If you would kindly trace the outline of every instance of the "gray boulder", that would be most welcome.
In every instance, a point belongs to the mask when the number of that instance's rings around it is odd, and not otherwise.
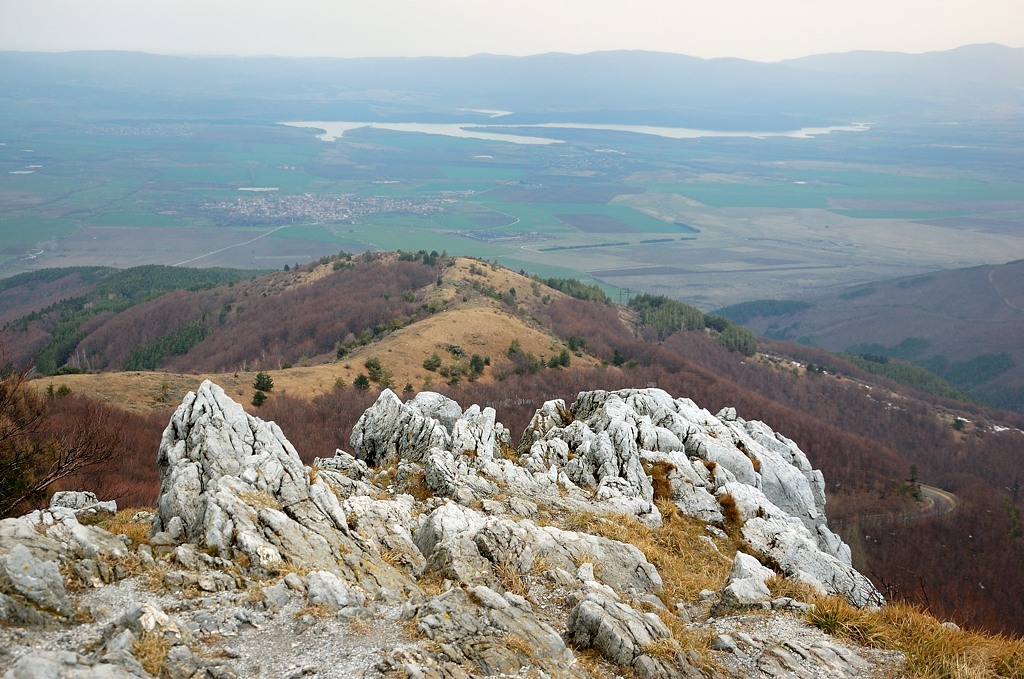
[[[593,648],[609,661],[618,665],[632,668],[637,675],[646,679],[702,676],[690,663],[671,639],[671,631],[656,614],[640,612],[623,602],[613,589],[594,580],[592,567],[585,565],[578,569],[577,574],[583,585],[583,596],[571,611],[567,621],[566,634],[576,648],[584,649]],[[676,653],[664,652],[674,648]]]
[[[600,581],[619,591],[642,593],[662,591],[662,581],[656,569],[635,546],[590,534],[563,530],[550,526],[538,526],[531,521],[488,516],[451,502],[434,510],[415,534],[415,542],[427,559],[428,567],[461,584],[483,584],[493,587],[501,587],[495,568],[525,576],[532,571],[536,562],[544,562],[551,568],[576,569],[576,564],[586,562],[600,564]]]
[[[87,491],[57,491],[51,498],[49,509],[64,508],[74,510],[76,514],[83,512],[96,513],[116,513],[117,506],[115,501],[100,502],[94,493]]]
[[[821,550],[814,538],[804,526],[787,519],[754,517],[746,522],[741,529],[741,534],[752,550],[779,565],[784,575],[812,584],[825,593],[843,596],[851,603],[859,607],[884,605],[884,598],[869,579],[838,558]]]
[[[72,613],[72,606],[65,589],[63,580],[57,563],[53,561],[44,561],[36,558],[28,548],[17,543],[5,556],[0,557],[0,591],[21,596],[36,607],[48,612],[66,617]]]
[[[307,597],[311,605],[320,605],[334,611],[350,607],[361,607],[365,605],[366,599],[365,594],[348,586],[332,573],[325,571],[314,571],[307,576],[305,582]]]
[[[725,586],[720,593],[720,601],[717,610],[723,610],[752,607],[763,608],[771,598],[771,593],[766,583],[775,573],[764,566],[754,557],[738,551],[734,558],[733,565]]]
[[[455,587],[414,609],[418,631],[445,649],[448,655],[474,664],[482,676],[516,676],[530,670],[541,676],[580,677],[589,676],[577,662],[558,632],[547,623],[539,619],[528,602],[521,597],[507,593],[503,595],[485,586],[477,586],[467,589]]]
[[[61,650],[40,650],[28,653],[18,658],[3,675],[3,679],[150,679],[152,678],[132,656],[118,657],[116,662],[97,661],[88,656],[71,651]]]
[[[453,413],[458,410],[455,420],[461,413],[457,403],[438,394],[424,392],[408,403],[404,403],[389,389],[385,389],[371,407],[365,411],[354,427],[350,440],[354,456],[373,467],[395,464],[402,459],[419,462],[424,459],[431,448],[439,448],[447,450],[451,449],[451,430],[454,426]],[[450,428],[444,422],[451,422]]]

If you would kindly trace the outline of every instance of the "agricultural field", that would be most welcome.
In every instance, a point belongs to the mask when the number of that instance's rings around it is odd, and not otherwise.
[[[496,260],[513,268],[544,275],[571,275],[602,284],[610,291],[638,290],[669,295],[708,309],[757,298],[814,296],[857,283],[1024,257],[1024,214],[1020,170],[1007,170],[1012,150],[956,148],[970,130],[873,128],[806,139],[774,138],[671,139],[603,130],[545,130],[561,143],[532,145],[365,128],[328,143],[317,138],[318,130],[273,124],[99,120],[76,124],[4,122],[0,137],[0,276],[46,267],[101,264],[122,267],[150,263],[266,269],[313,260],[343,250],[435,250]],[[899,143],[903,154],[895,160],[889,146]]]

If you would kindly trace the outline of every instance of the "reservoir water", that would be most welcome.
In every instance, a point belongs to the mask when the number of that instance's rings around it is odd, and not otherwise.
[[[822,127],[808,127],[786,131],[723,131],[688,128],[635,125],[577,123],[553,123],[522,125],[514,125],[466,123],[404,123],[329,121],[298,121],[280,123],[288,126],[317,129],[323,132],[317,137],[325,141],[335,141],[351,130],[369,128],[508,142],[519,144],[548,144],[563,143],[559,138],[532,135],[543,135],[545,130],[597,130],[633,133],[673,139],[693,139],[714,137],[766,138],[771,137],[810,138],[835,132],[856,132],[868,130],[871,126],[866,123],[853,123],[846,125]]]

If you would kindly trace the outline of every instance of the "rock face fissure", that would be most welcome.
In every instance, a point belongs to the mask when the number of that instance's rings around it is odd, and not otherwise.
[[[132,548],[127,538],[78,521],[117,510],[86,492],[56,495],[50,510],[0,522],[0,623],[48,637],[59,651],[37,651],[29,641],[0,652],[5,677],[36,676],[25,668],[55,668],[53,677],[146,677],[139,644],[156,636],[164,643],[164,676],[384,676],[463,677],[485,675],[590,676],[576,655],[589,648],[610,665],[629,667],[640,677],[704,676],[694,655],[683,651],[667,623],[702,625],[689,617],[711,607],[720,625],[753,608],[778,616],[806,610],[807,603],[771,596],[772,577],[785,576],[861,606],[885,603],[875,587],[851,566],[849,548],[826,526],[823,480],[794,442],[728,408],[716,415],[658,389],[581,392],[571,405],[556,399],[539,408],[517,445],[492,408],[462,407],[443,395],[425,392],[406,402],[387,389],[354,425],[350,448],[305,466],[278,426],[249,415],[218,386],[207,381],[183,400],[163,434],[157,459],[161,488],[154,514],[141,512],[132,521],[151,527],[149,542]],[[708,523],[707,545],[727,527],[744,545],[720,591],[702,594],[703,602],[669,602],[660,570],[635,545],[574,528],[594,521],[612,526],[634,519],[645,529],[658,530],[666,509]],[[717,649],[731,657],[752,652],[751,672],[787,666],[785,644],[767,636],[760,642],[731,628]],[[810,646],[797,675],[832,676],[839,656],[861,669],[875,665],[826,638]],[[330,649],[304,653],[294,635],[322,633],[333,639]],[[194,649],[213,638],[235,637],[231,652],[199,654]],[[130,607],[85,602],[134,587]],[[96,620],[89,632],[67,633],[85,605]],[[142,570],[160,594],[143,595],[133,574]],[[191,591],[189,602],[169,609],[166,596]]]

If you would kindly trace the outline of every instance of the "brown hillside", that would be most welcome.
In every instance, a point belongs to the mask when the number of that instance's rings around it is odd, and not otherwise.
[[[309,400],[341,386],[350,388],[358,374],[367,372],[364,362],[375,357],[392,376],[393,389],[400,392],[409,383],[416,392],[449,381],[438,371],[427,371],[422,362],[436,352],[444,366],[467,365],[473,353],[491,361],[478,379],[487,382],[514,370],[506,351],[515,339],[523,351],[545,360],[567,348],[564,343],[532,319],[548,301],[564,299],[565,295],[517,273],[468,258],[458,258],[443,272],[440,287],[432,283],[415,294],[426,303],[442,310],[363,346],[358,346],[338,361],[332,354],[315,356],[292,368],[265,370],[275,382],[274,394],[286,394]],[[212,379],[245,404],[252,398],[256,370],[222,372],[200,372],[136,371],[50,376],[33,381],[37,389],[68,387],[75,393],[88,395],[132,411],[172,409],[187,392],[197,387],[203,379]],[[332,273],[330,265],[322,265],[307,271],[293,273],[271,285],[280,295],[323,280]],[[478,287],[504,292],[515,289],[518,310],[514,314],[510,305],[473,288]],[[571,367],[595,367],[601,362],[592,356],[572,356]],[[180,366],[184,357],[175,360]]]
[[[854,562],[893,598],[911,599],[964,624],[1019,633],[1024,623],[1015,603],[1024,597],[1022,579],[1012,576],[1024,562],[1019,471],[1024,460],[1024,419],[966,404],[944,402],[876,379],[819,350],[778,344],[769,348],[776,357],[730,354],[708,332],[677,332],[658,340],[655,332],[622,321],[615,307],[566,298],[522,276],[473,260],[447,262],[438,286],[433,272],[429,284],[415,291],[416,302],[434,310],[417,322],[395,329],[335,360],[334,354],[315,357],[290,369],[270,372],[277,386],[258,414],[280,424],[305,459],[348,446],[348,434],[364,408],[377,396],[378,384],[360,394],[350,386],[369,358],[376,358],[400,392],[408,381],[417,392],[431,376],[431,388],[455,396],[459,402],[494,406],[500,420],[518,434],[544,399],[573,397],[581,389],[656,386],[692,399],[713,412],[732,405],[748,419],[758,419],[797,442],[826,477],[830,519],[842,518],[841,531],[854,550]],[[187,390],[195,388],[204,375],[153,372],[70,376],[35,381],[40,390],[50,383],[150,413],[148,418],[131,415],[129,422],[148,421],[176,405]],[[543,369],[533,374],[511,374],[506,352],[514,338],[526,353],[550,356],[563,345],[540,328],[544,323],[561,338],[583,337],[591,353],[609,362],[621,358],[624,368],[583,368],[599,361],[574,356],[569,369]],[[490,356],[491,362],[479,380],[452,385],[422,367],[423,359],[436,352],[446,367],[457,361],[447,345],[457,345],[465,356]],[[917,514],[913,478],[955,494],[959,503],[952,514]],[[240,401],[250,403],[254,371],[211,375]],[[129,466],[119,459],[116,467],[83,482],[89,488],[104,488]],[[147,481],[135,472],[123,482],[149,491],[137,497],[154,497],[155,472]],[[148,435],[154,444],[130,451],[152,465],[159,425]],[[830,366],[826,374],[804,369],[795,362]],[[348,385],[343,391],[333,387],[340,376]],[[290,272],[298,283],[305,274]]]
[[[777,339],[800,342],[837,351],[880,353],[921,363],[988,404],[1024,413],[1024,342],[1019,341],[1024,329],[1024,259],[1008,263],[944,271],[862,285],[817,299],[808,308],[790,313],[752,317],[744,323],[757,333]],[[1003,356],[1002,362],[990,359]]]

